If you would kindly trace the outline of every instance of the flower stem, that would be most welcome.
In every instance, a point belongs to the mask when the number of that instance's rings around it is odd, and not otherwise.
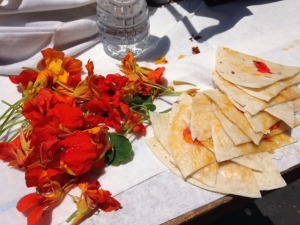
[[[77,210],[76,210],[68,217],[69,218],[65,221],[69,223],[73,218],[75,218],[79,211]]]
[[[8,124],[12,123],[14,121],[20,116],[21,112],[20,113],[19,108],[21,104],[26,98],[26,96],[25,96],[19,100],[8,108],[4,113],[5,114],[1,115],[0,120],[4,120],[0,126],[0,137],[3,134],[5,127],[9,126]],[[9,103],[2,101],[4,103],[8,105],[9,105]],[[15,113],[19,113],[18,114],[17,116],[13,116],[17,114]]]
[[[72,93],[75,91],[62,83],[58,81],[56,83],[65,89],[71,92]]]

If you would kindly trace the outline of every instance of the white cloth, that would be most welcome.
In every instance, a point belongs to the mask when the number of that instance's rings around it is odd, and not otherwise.
[[[21,2],[19,8],[9,7],[9,4],[2,6],[4,2],[1,3],[0,8],[0,74],[18,74],[23,66],[34,67],[41,57],[40,51],[49,47],[64,51],[68,55],[75,55],[91,47],[99,41],[99,35],[96,20],[96,2],[89,0],[48,1],[25,0]],[[10,8],[9,12],[4,9]],[[19,1],[10,1],[14,3]],[[3,15],[3,11],[7,13]]]
[[[96,0],[37,0],[0,0],[0,15],[7,14],[12,14],[30,12],[36,12],[54,10],[73,8],[77,7],[82,6],[96,2]]]

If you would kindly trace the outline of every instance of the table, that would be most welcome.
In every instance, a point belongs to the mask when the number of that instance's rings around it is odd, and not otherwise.
[[[219,46],[225,46],[247,53],[263,57],[269,60],[284,64],[300,66],[300,15],[296,9],[300,8],[300,2],[291,0],[250,0],[236,1],[212,7],[208,7],[202,0],[186,0],[160,7],[150,9],[151,34],[156,47],[145,56],[139,59],[139,64],[153,68],[158,66],[152,63],[157,57],[165,56],[167,60],[165,76],[168,80],[176,79],[185,80],[196,84],[201,89],[212,88],[210,74],[214,66],[214,57],[215,49]],[[203,215],[220,205],[228,204],[239,197],[226,196],[206,191],[185,182],[170,171],[155,157],[142,139],[134,142],[133,146],[135,154],[133,162],[117,167],[110,167],[106,169],[104,174],[99,180],[103,188],[110,190],[115,197],[122,203],[123,208],[117,212],[96,214],[82,223],[86,225],[101,224],[126,224],[178,224],[199,215]],[[15,205],[20,197],[33,191],[26,188],[24,182],[22,173],[8,168],[4,163],[0,163],[1,172],[0,177],[1,181],[0,192],[3,193],[0,202],[0,219],[3,224],[12,224],[17,225],[26,224],[26,218],[15,210]],[[97,44],[76,56],[86,63],[88,59],[94,60],[96,73],[104,74],[118,72],[117,61],[110,58],[104,53],[101,43]],[[299,142],[292,146],[276,152],[274,159],[280,171],[289,173],[296,170],[299,166],[300,161]],[[58,208],[54,210],[52,219],[45,217],[43,223],[60,224],[68,224],[64,221],[74,210],[71,200],[67,198]],[[1,93],[1,98],[13,102],[20,97],[15,88],[6,77],[0,77],[0,90],[7,90]],[[191,49],[196,46],[200,48],[200,54],[193,55]],[[158,108],[162,109],[166,106],[159,101]],[[202,36],[197,40],[190,39],[194,35]],[[295,129],[294,135],[299,137],[299,129]],[[151,137],[152,131],[149,127],[147,137]],[[186,55],[184,59],[178,60],[179,55]],[[166,100],[172,102],[175,98],[166,98]],[[1,114],[5,108],[1,104]]]

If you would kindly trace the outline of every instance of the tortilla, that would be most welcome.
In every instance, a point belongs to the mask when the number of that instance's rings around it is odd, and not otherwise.
[[[273,136],[289,130],[291,130],[291,129],[287,124],[282,121],[280,121],[278,122],[270,128],[270,134],[269,132],[268,136]],[[300,118],[298,118],[296,117],[294,121],[294,127],[296,127],[300,125]]]
[[[198,187],[211,191],[218,193],[227,194],[234,194],[253,198],[257,198],[262,197],[257,186],[255,180],[253,173],[250,169],[242,166],[231,162],[221,163],[222,164],[213,163],[202,169],[202,170],[206,170],[203,174],[207,175],[211,177],[211,174],[206,173],[208,167],[213,167],[217,168],[216,174],[215,185],[210,187],[199,180],[199,174],[194,174],[186,179],[186,181]],[[181,178],[183,178],[179,168],[170,161],[170,155],[163,147],[155,137],[146,140],[147,144],[156,156],[168,169]]]
[[[161,144],[156,137],[153,137],[146,140],[147,144],[154,154],[163,164],[177,175],[181,177],[182,177],[181,173],[178,167],[172,161],[172,157]],[[212,187],[215,185],[218,171],[219,167],[218,163],[214,162],[197,171],[193,174],[191,176],[195,178],[197,180],[208,186]]]
[[[269,102],[259,99],[256,98],[248,94],[233,84],[223,79],[215,70],[212,74],[213,79],[216,84],[228,97],[232,102],[236,102],[237,103],[241,106],[241,110],[245,112],[245,111],[251,113],[249,114],[254,115],[264,109],[283,102],[292,100],[296,99],[300,97],[300,90],[299,88],[295,86],[291,86],[285,89],[281,92]]]
[[[222,126],[226,133],[230,138],[234,144],[235,145],[239,145],[245,143],[252,141],[251,140],[240,128],[231,121],[224,115],[216,104],[213,104],[212,106],[213,112],[214,110],[215,115],[221,123]]]
[[[235,158],[234,158],[230,160],[239,164],[252,169],[253,170],[259,171],[263,171],[265,169],[264,166],[262,159],[263,155],[263,153],[255,153],[251,154],[245,155]]]
[[[300,82],[300,73],[297,73],[295,76],[284,80],[278,81],[268,86],[261,88],[252,88],[240,86],[237,87],[243,90],[243,91],[252,96],[266,101],[270,101],[273,97],[278,95],[281,91],[290,86],[295,85]]]
[[[169,125],[169,123],[170,113],[163,113],[151,112],[150,110],[149,114],[151,123],[155,137],[157,137],[159,141],[166,150],[170,153],[170,151],[167,145],[168,145],[168,141],[166,133],[168,129]]]
[[[220,163],[220,168],[217,177],[215,188],[218,192],[243,196],[257,198],[261,197],[261,194],[257,185],[254,175],[253,171],[251,169],[230,161],[225,161],[227,162]]]
[[[189,129],[185,119],[187,119],[191,112],[192,101],[192,97],[186,94],[182,94],[179,99],[179,102],[174,103],[171,113],[169,123],[170,125],[168,131],[168,146],[171,154],[174,159],[175,164],[177,165],[181,172],[184,178],[186,178],[198,170],[210,164],[211,163],[215,162],[215,158],[212,152],[202,145],[192,143],[192,144],[186,142],[183,137],[183,131],[188,128]]]
[[[267,112],[263,111],[262,111],[253,116],[250,113],[246,112],[244,114],[248,120],[252,127],[255,132],[261,132],[265,134],[269,134],[270,132],[270,127],[271,127],[275,124],[281,120]]]
[[[146,138],[146,142],[149,147],[153,153],[157,158],[160,161],[169,169],[173,171],[179,170],[178,169],[175,164],[171,163],[173,160],[172,156],[168,153],[168,152],[162,145],[157,138],[158,137],[152,137],[147,139]],[[178,175],[181,175],[180,172],[181,171],[178,171]]]
[[[294,127],[294,122],[295,118],[294,114],[293,103],[290,101],[286,102],[284,102],[270,107],[265,109],[264,111],[265,111],[277,118],[283,121],[289,126],[292,128]]]
[[[251,126],[244,114],[244,113],[240,112],[227,97],[227,96],[220,92],[220,91],[216,89],[214,90],[207,90],[203,92],[216,103],[227,118],[237,125],[254,143],[258,145],[264,133],[260,132],[254,132],[254,131]]]
[[[300,109],[300,98],[298,98],[292,101],[293,107],[294,112],[298,112]]]
[[[211,101],[208,97],[201,93],[198,93],[193,97],[192,104],[191,120],[190,125],[190,129],[193,140],[196,139],[200,141],[204,141],[210,138],[211,138],[211,126],[210,119],[212,111],[211,110]]]
[[[283,65],[265,60],[261,58],[242,53],[228,48],[219,47],[216,52],[216,64],[215,66],[218,73],[225,79],[237,85],[245,87],[256,88],[260,88],[265,87],[274,83],[278,81],[290,78],[296,75],[300,70],[300,68],[298,67]],[[262,67],[266,66],[266,69],[264,71],[260,72],[256,64],[264,65]],[[269,68],[270,72],[267,71]]]
[[[268,136],[263,139],[262,140],[259,145],[256,145],[252,142],[250,142],[236,146],[232,141],[223,128],[220,122],[216,116],[212,116],[212,140],[213,138],[215,156],[217,161],[221,162],[245,155],[267,151],[271,151],[289,144],[290,144],[296,141],[289,135],[285,133],[281,133],[273,136]]]
[[[262,159],[264,166],[264,170],[262,171],[252,171],[254,172],[254,176],[259,189],[262,190],[270,190],[283,187],[287,185],[285,181],[282,177],[280,173],[273,162],[270,154],[264,151]]]
[[[218,171],[219,171],[219,164],[216,162],[214,162],[204,167],[197,171],[193,174],[190,176],[192,177],[206,185],[210,187],[214,187],[216,183]]]

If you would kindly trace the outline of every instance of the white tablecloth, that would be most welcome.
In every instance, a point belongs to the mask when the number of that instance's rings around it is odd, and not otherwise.
[[[152,61],[158,57],[165,55],[167,60],[165,76],[169,81],[176,79],[195,83],[200,89],[213,88],[210,74],[214,66],[216,46],[224,46],[247,53],[263,57],[269,60],[284,64],[300,66],[300,15],[297,9],[300,9],[300,1],[288,0],[281,1],[271,0],[239,0],[213,7],[208,7],[200,0],[186,0],[177,3],[150,9],[150,20],[152,40],[157,41],[156,47],[143,57],[138,60],[140,64],[153,68],[157,67]],[[84,221],[84,225],[101,224],[111,225],[120,224],[124,225],[139,224],[160,224],[221,197],[222,195],[206,191],[185,182],[170,172],[152,153],[145,143],[144,138],[133,143],[135,155],[133,161],[127,164],[116,167],[108,167],[104,175],[99,178],[102,187],[111,191],[115,198],[121,202],[123,207],[120,211],[95,215]],[[8,168],[6,164],[0,162],[0,177],[1,181],[0,192],[0,220],[2,224],[10,224],[17,225],[26,224],[26,218],[14,208],[20,197],[33,191],[25,187],[24,174],[18,171]],[[119,72],[117,65],[118,61],[110,58],[104,52],[101,42],[97,42],[77,57],[85,63],[90,59],[94,61],[96,73],[104,74]],[[274,160],[281,172],[300,163],[300,144],[297,143],[283,149],[278,150],[274,156]],[[58,208],[54,210],[51,225],[66,224],[65,220],[75,210],[75,206],[68,197]],[[21,97],[15,86],[8,81],[7,77],[2,75],[0,85],[1,93],[0,98],[12,103]],[[10,69],[7,63],[5,70],[18,70],[19,64],[12,64]],[[158,110],[168,107],[163,101],[157,101]],[[192,55],[192,47],[200,48],[200,54]],[[293,136],[300,138],[299,129],[294,130]],[[202,37],[197,40],[191,40],[192,35]],[[0,113],[4,111],[5,107],[1,102]],[[151,126],[148,130],[148,137],[152,136]],[[170,97],[165,99],[171,102],[175,99]],[[177,59],[181,55],[186,55],[184,59]],[[45,217],[45,221],[49,221],[49,217]],[[7,54],[9,59],[9,50]]]

